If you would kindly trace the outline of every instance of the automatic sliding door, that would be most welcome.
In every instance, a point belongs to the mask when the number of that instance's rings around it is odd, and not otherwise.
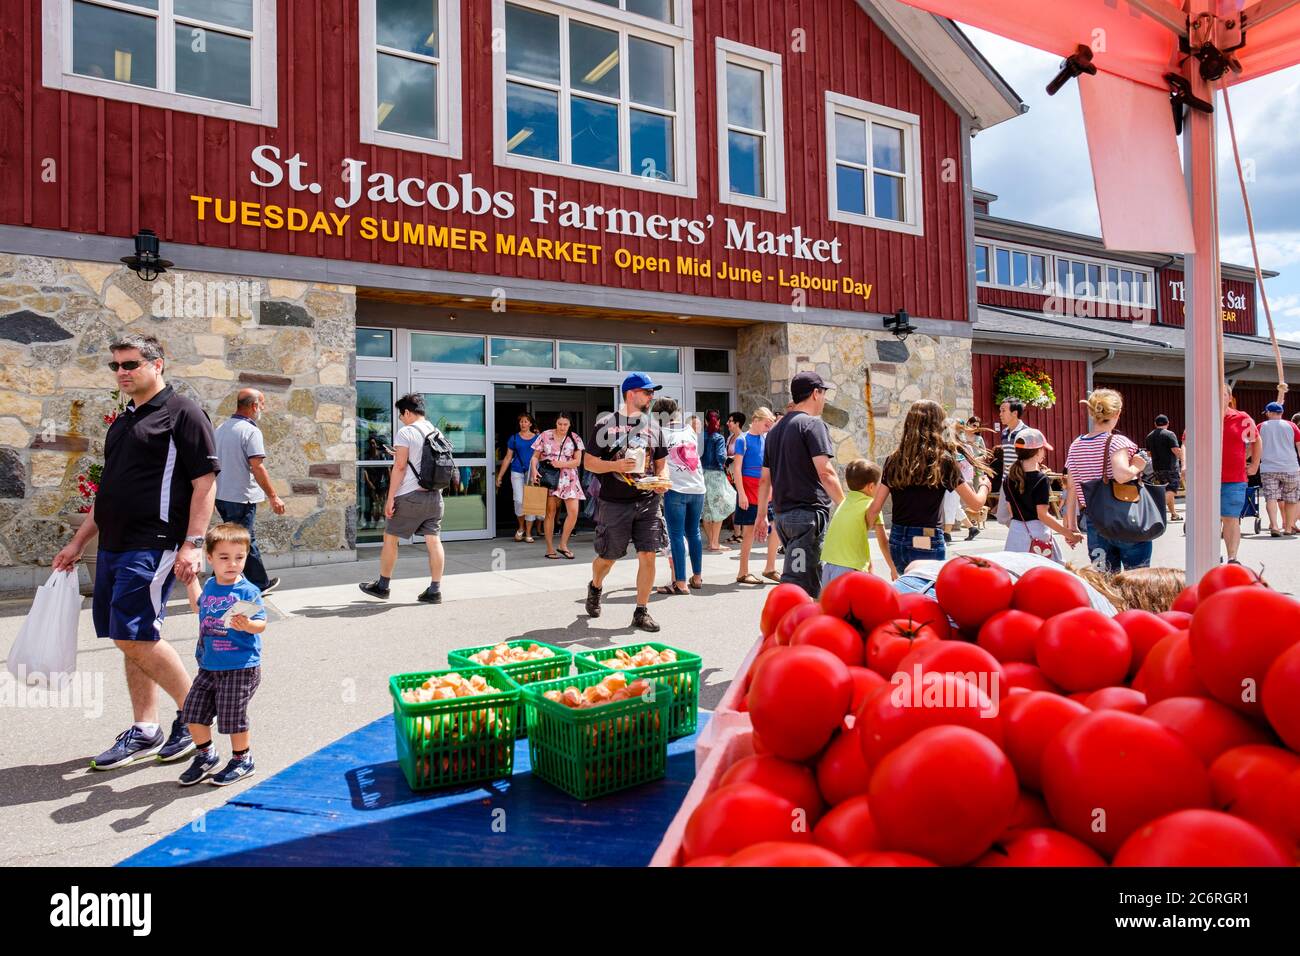
[[[489,383],[436,381],[428,379],[414,379],[413,388],[425,398],[427,419],[440,430],[451,443],[461,477],[459,489],[445,491],[442,536],[445,540],[481,539],[494,537],[495,495],[488,493],[492,486],[492,448],[488,436],[492,434],[493,386]]]

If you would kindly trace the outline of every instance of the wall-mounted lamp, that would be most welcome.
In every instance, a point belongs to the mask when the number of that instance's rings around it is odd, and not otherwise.
[[[900,309],[891,316],[884,316],[884,327],[895,335],[901,341],[905,340],[908,336],[918,330],[910,322],[908,314],[905,310]]]
[[[135,254],[120,259],[144,281],[152,281],[175,264],[159,256],[159,239],[152,230],[142,229],[134,236]]]

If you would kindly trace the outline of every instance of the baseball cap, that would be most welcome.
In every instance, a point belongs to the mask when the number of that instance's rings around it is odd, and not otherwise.
[[[1280,414],[1284,413],[1284,407],[1281,403],[1275,402],[1271,402],[1266,405],[1264,409],[1266,413],[1273,413]]]
[[[1049,451],[1054,450],[1041,431],[1031,428],[1024,428],[1018,434],[1014,442],[1014,448],[1021,449],[1033,450],[1044,448]]]
[[[1170,420],[1168,416],[1164,414],[1159,414],[1155,419],[1155,424],[1162,426],[1168,425]]]
[[[633,372],[628,375],[622,382],[621,393],[625,393],[631,390],[640,389],[644,389],[652,391],[659,391],[663,386],[655,384],[649,376],[643,373]]]
[[[825,382],[818,373],[811,371],[804,371],[796,374],[791,381],[791,393],[793,401],[797,403],[805,400],[817,389],[828,389],[833,387]]]

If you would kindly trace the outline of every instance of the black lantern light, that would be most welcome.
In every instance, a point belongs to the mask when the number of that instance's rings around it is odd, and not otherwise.
[[[900,309],[891,316],[884,316],[884,327],[895,335],[900,341],[904,341],[908,336],[918,330],[910,322],[908,314],[905,310]]]
[[[135,251],[134,255],[122,257],[121,261],[127,265],[144,281],[152,281],[175,264],[159,256],[159,239],[151,229],[142,229],[134,237]]]

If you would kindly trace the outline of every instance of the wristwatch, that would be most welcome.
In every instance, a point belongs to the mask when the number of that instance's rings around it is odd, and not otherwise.
[[[205,539],[203,535],[197,535],[193,536],[187,536],[183,541],[192,545],[197,548],[201,548],[203,546]]]

